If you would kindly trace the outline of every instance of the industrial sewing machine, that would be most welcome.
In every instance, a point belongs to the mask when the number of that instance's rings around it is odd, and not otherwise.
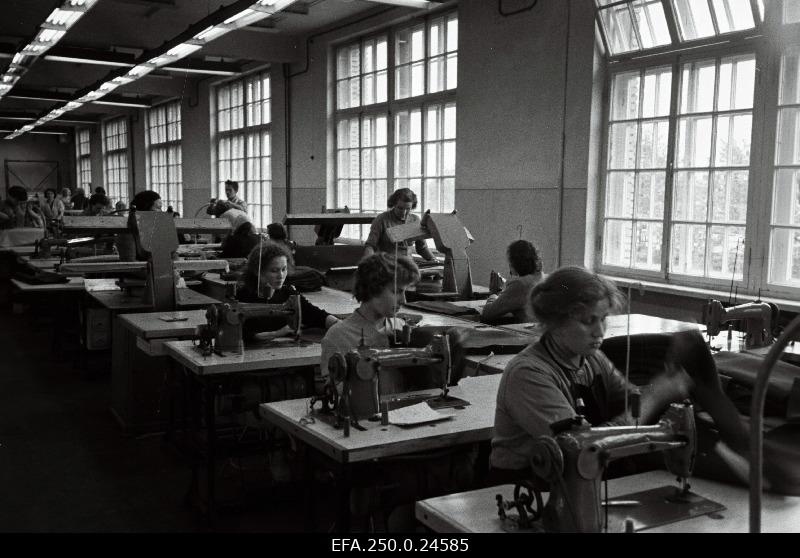
[[[694,466],[697,444],[693,406],[688,403],[673,403],[656,426],[591,427],[580,416],[553,426],[554,430],[562,429],[554,437],[542,436],[536,442],[531,459],[531,468],[538,481],[549,483],[550,495],[547,504],[541,508],[541,495],[535,490],[533,496],[521,489],[536,486],[535,482],[516,486],[514,500],[505,502],[498,494],[499,516],[506,518],[506,510],[517,508],[520,520],[508,530],[532,527],[551,532],[587,532],[622,531],[626,516],[633,524],[627,528],[640,528],[673,521],[724,509],[720,505],[690,492],[688,481]],[[678,477],[679,486],[657,488],[604,502],[601,496],[601,481],[610,462],[616,459],[653,452],[663,452],[666,468]]]
[[[356,429],[365,430],[357,422],[363,419],[369,419],[382,412],[382,422],[388,423],[388,401],[381,410],[381,396],[405,391],[401,380],[404,373],[397,369],[424,366],[429,368],[421,371],[430,378],[438,376],[442,387],[441,395],[433,397],[428,395],[417,398],[403,397],[403,403],[415,403],[425,401],[434,409],[469,404],[465,401],[448,395],[450,378],[452,370],[450,339],[447,333],[435,334],[428,345],[420,348],[406,347],[377,349],[364,346],[363,341],[359,347],[345,354],[335,353],[330,359],[328,365],[329,375],[324,395],[312,402],[321,401],[323,414],[333,415],[335,420],[334,427],[344,427],[344,436],[349,436],[351,424]],[[405,344],[410,340],[410,328],[404,330]]]
[[[713,337],[719,334],[726,323],[734,321],[740,321],[744,322],[745,338],[745,349],[763,347],[774,343],[775,338],[773,332],[778,323],[780,313],[776,304],[762,302],[751,302],[727,308],[723,308],[722,302],[711,299],[703,307],[702,321],[706,325],[708,335]]]
[[[206,313],[207,323],[202,325],[198,326],[196,334],[199,340],[198,348],[206,357],[215,354],[222,356],[226,353],[242,354],[244,350],[243,335],[244,324],[249,320],[254,319],[274,317],[286,317],[289,326],[293,331],[294,338],[299,339],[301,331],[302,318],[300,300],[300,295],[292,295],[284,304],[243,303],[232,300],[209,306]]]
[[[471,299],[473,295],[473,286],[469,259],[465,249],[475,240],[461,222],[455,211],[451,213],[431,213],[427,211],[420,222],[395,226],[386,230],[386,234],[393,243],[431,238],[433,239],[437,250],[445,255],[442,292],[434,295],[438,298],[450,298]]]

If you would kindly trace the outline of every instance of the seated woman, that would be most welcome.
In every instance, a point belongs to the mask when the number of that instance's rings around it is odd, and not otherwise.
[[[515,323],[531,322],[535,320],[529,304],[531,289],[542,280],[542,263],[535,247],[529,242],[525,240],[518,240],[511,243],[507,250],[510,272],[513,279],[509,280],[504,290],[499,294],[493,294],[487,300],[481,314],[481,321],[490,324],[499,323],[505,314],[513,314]]]
[[[56,195],[56,191],[51,188],[45,189],[45,202],[40,206],[48,222],[49,223],[55,221],[60,221],[64,215],[65,208],[62,200]]]
[[[533,288],[530,298],[534,313],[546,329],[540,340],[528,346],[507,364],[499,385],[490,463],[493,470],[489,475],[497,481],[528,477],[529,461],[536,438],[543,435],[552,435],[550,424],[582,414],[594,426],[633,425],[632,417],[623,409],[624,393],[627,386],[623,376],[599,349],[605,332],[605,320],[609,313],[621,306],[622,296],[609,280],[579,267],[566,267],[558,270]],[[642,395],[640,422],[647,425],[657,419],[669,403],[683,399],[688,395],[691,381],[684,371],[673,368],[667,373],[655,377]],[[579,398],[584,404],[579,410]]]
[[[7,192],[7,199],[0,203],[0,229],[23,228],[44,228],[45,224],[45,218],[37,204],[28,201],[28,193],[23,187],[16,185],[10,187]]]
[[[400,188],[392,193],[387,200],[388,210],[376,216],[371,225],[369,234],[365,244],[365,257],[381,251],[392,255],[405,256],[409,255],[409,248],[412,243],[411,241],[405,241],[395,245],[388,236],[387,229],[400,225],[420,222],[420,217],[410,212],[417,207],[418,200],[416,195],[410,188]],[[419,255],[429,262],[436,259],[423,239],[413,242]]]
[[[96,193],[90,197],[88,202],[83,211],[82,215],[87,216],[100,216],[105,214],[108,212],[109,200],[104,194]]]
[[[221,247],[221,256],[223,259],[228,258],[246,258],[250,253],[259,243],[260,238],[251,222],[248,221],[241,224],[235,231],[224,238]]]
[[[288,271],[288,254],[283,247],[270,242],[251,250],[242,278],[237,288],[237,299],[242,302],[253,302],[273,304],[282,304],[297,292],[293,287],[284,284]],[[266,318],[247,320],[243,332],[245,340],[269,340],[289,335],[292,331],[284,317],[266,317]],[[300,297],[303,328],[329,328],[339,321],[336,317],[313,305],[302,294]]]
[[[393,315],[403,292],[418,281],[420,276],[418,268],[409,257],[400,257],[396,260],[385,253],[378,253],[364,259],[357,268],[353,292],[355,297],[361,304],[355,312],[329,330],[322,341],[321,377],[317,381],[324,382],[328,375],[328,361],[333,354],[338,352],[343,354],[359,346],[362,340],[366,346],[373,348],[389,348],[389,337],[393,332],[393,327],[388,318]],[[382,379],[382,388],[389,389],[388,382]],[[395,274],[397,274],[397,292],[395,292]]]

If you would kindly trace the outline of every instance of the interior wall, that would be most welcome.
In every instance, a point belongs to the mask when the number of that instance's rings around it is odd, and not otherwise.
[[[506,273],[505,247],[521,235],[540,247],[546,272],[564,263],[583,264],[587,259],[586,219],[594,202],[586,203],[595,179],[592,169],[599,149],[599,136],[593,129],[593,103],[597,102],[594,12],[592,0],[540,0],[534,9],[505,18],[498,13],[497,3],[480,0],[462,0],[458,3],[459,35],[457,117],[456,209],[476,240],[469,250],[474,283],[487,284],[491,269]],[[328,86],[331,49],[340,41],[399,22],[407,10],[387,10],[379,16],[315,38],[309,43],[309,69],[292,67],[291,92],[291,211],[317,211],[325,205],[334,178],[328,138],[332,101]],[[297,227],[292,236],[303,243],[314,239],[309,227]]]
[[[12,178],[7,184],[5,169],[5,163],[10,160],[21,161],[58,161],[59,187],[67,185],[72,186],[75,182],[74,144],[72,136],[65,136],[34,134],[24,134],[11,141],[0,141],[0,160],[3,164],[3,169],[0,173],[0,196],[5,199],[7,188],[17,184]]]

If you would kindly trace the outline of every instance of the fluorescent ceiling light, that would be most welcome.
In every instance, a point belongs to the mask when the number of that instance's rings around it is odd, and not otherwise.
[[[404,7],[422,9],[428,9],[436,4],[427,0],[368,0],[373,2],[378,3],[394,5]]]
[[[151,108],[151,104],[142,102],[117,100],[114,101],[100,100],[93,101],[97,104],[116,106],[120,106],[138,108]]]

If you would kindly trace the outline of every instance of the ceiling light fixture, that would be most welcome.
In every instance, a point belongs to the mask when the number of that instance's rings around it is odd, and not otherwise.
[[[195,34],[189,39],[178,42],[144,54],[134,67],[120,75],[113,75],[91,90],[84,93],[73,101],[79,104],[92,102],[92,103],[143,108],[149,108],[149,104],[124,101],[117,99],[113,101],[101,101],[100,99],[121,85],[133,82],[153,71],[186,57],[200,49],[209,42],[233,30],[241,28],[266,18],[296,2],[298,0],[260,0],[239,11],[229,15],[219,24],[206,25],[203,30]],[[34,127],[60,116],[71,109],[68,104],[52,110],[34,123],[21,127],[4,139],[12,139],[30,130]],[[65,4],[82,3],[93,3],[97,0],[67,0]],[[5,85],[0,80],[0,96]],[[51,22],[57,25],[61,24],[60,20]]]
[[[64,0],[61,5],[52,11],[41,25],[36,35],[32,41],[20,49],[13,57],[9,66],[0,78],[3,86],[0,86],[0,98],[10,91],[14,84],[21,78],[36,59],[61,40],[66,33],[92,6],[96,4],[97,0]]]

